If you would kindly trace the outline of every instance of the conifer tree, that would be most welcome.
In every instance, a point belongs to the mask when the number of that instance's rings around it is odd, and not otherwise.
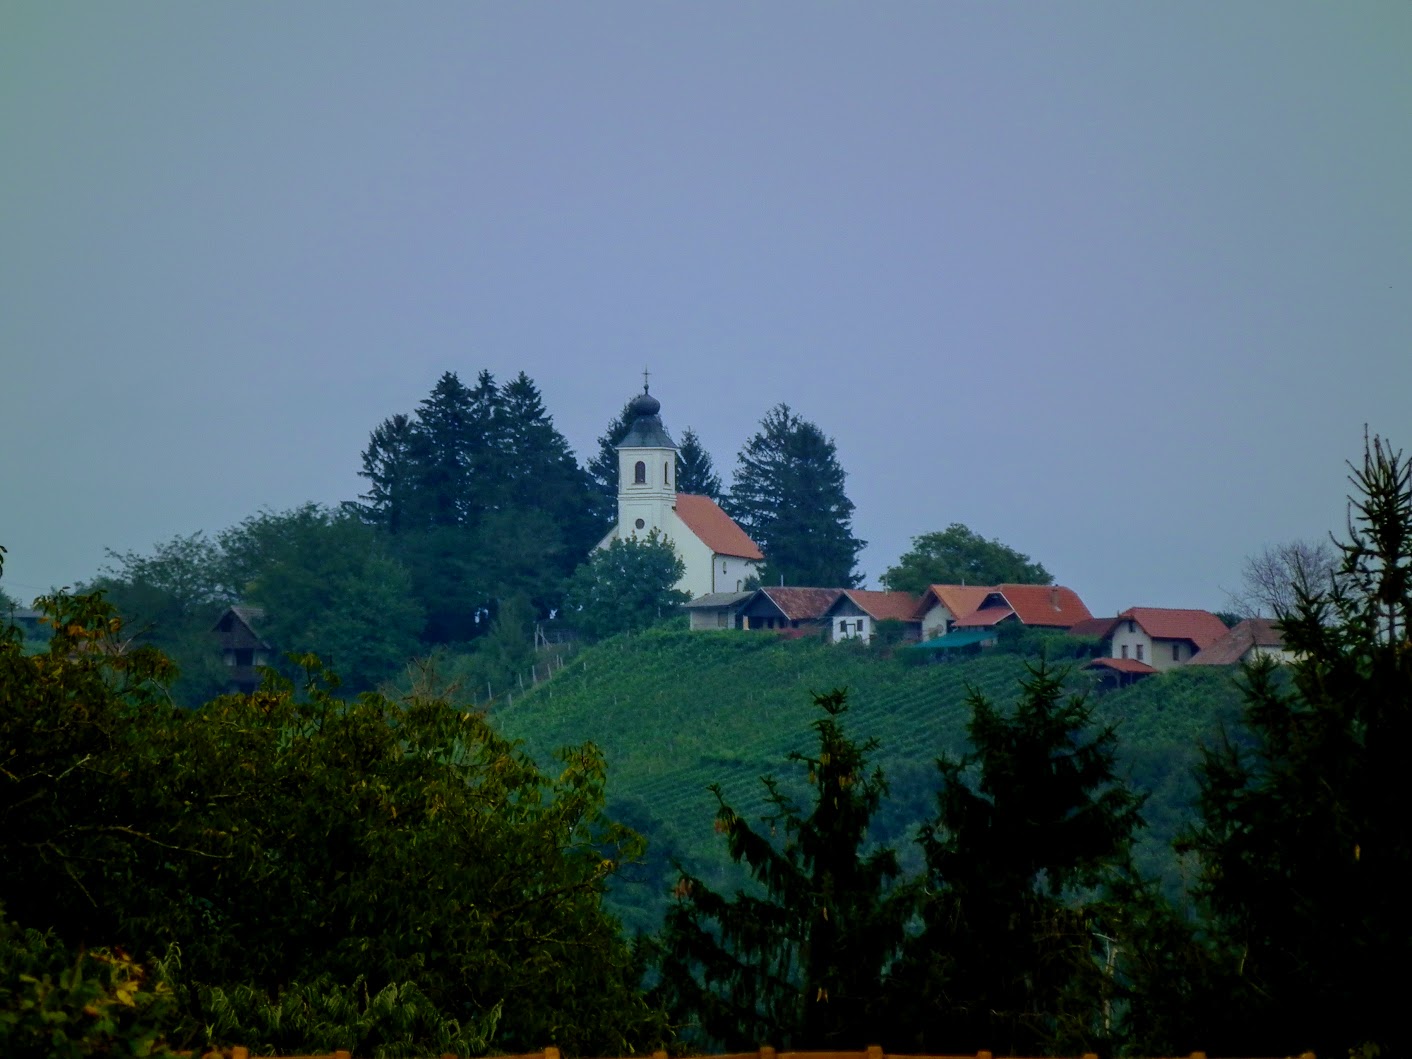
[[[617,444],[625,437],[636,418],[630,401],[626,402],[620,412],[597,440],[598,450],[586,467],[593,488],[592,510],[594,523],[605,533],[617,519],[618,465]]]
[[[845,472],[838,463],[835,444],[816,425],[797,416],[787,405],[779,404],[764,416],[760,429],[741,450],[726,508],[767,555],[762,582],[821,587],[856,587],[863,580],[855,571],[856,557],[866,543],[853,535],[851,522],[854,506],[844,491]]]
[[[360,518],[395,535],[417,524],[417,469],[422,459],[420,448],[423,440],[410,416],[399,412],[387,419],[372,432],[368,446],[362,454],[362,469],[358,474],[369,481],[369,490],[358,498],[362,502],[348,505]]]
[[[913,1036],[908,1045],[926,1051],[1055,1054],[1048,1048],[1092,1050],[1104,985],[1081,895],[1100,882],[1105,868],[1124,865],[1133,830],[1140,826],[1140,798],[1114,779],[1116,735],[1111,728],[1087,732],[1090,710],[1081,696],[1066,696],[1062,674],[1041,663],[1021,683],[1021,697],[1012,714],[1003,713],[977,691],[971,694],[968,730],[973,751],[961,759],[941,757],[937,815],[921,832],[929,896],[923,905],[923,931],[909,942],[904,973],[899,976],[897,1023]]]
[[[733,1050],[766,1044],[795,1049],[858,1049],[884,1038],[880,1015],[886,975],[913,907],[911,889],[898,884],[899,864],[892,848],[868,849],[868,827],[888,788],[880,770],[868,766],[876,741],[856,742],[845,734],[840,719],[847,707],[843,689],[813,697],[823,714],[813,725],[819,740],[816,754],[791,753],[789,759],[804,768],[814,801],[807,811],[794,803],[774,777],[763,778],[770,810],[757,830],[726,802],[719,785],[711,788],[719,803],[716,828],[725,835],[732,859],[745,867],[764,891],[759,897],[743,892],[725,898],[688,873],[682,875],[663,935],[663,990],[679,1017],[694,1020],[701,1033]]]
[[[689,427],[683,433],[678,453],[677,486],[679,492],[709,497],[719,503],[723,495],[722,482],[715,472],[710,454],[704,448],[694,430]]]
[[[1412,901],[1407,900],[1412,868],[1412,817],[1407,813],[1406,760],[1412,729],[1412,463],[1375,436],[1352,473],[1347,542],[1337,543],[1338,564],[1331,581],[1297,583],[1294,611],[1278,614],[1286,648],[1295,655],[1285,675],[1267,663],[1247,670],[1245,717],[1254,746],[1230,740],[1206,753],[1200,774],[1199,823],[1184,841],[1203,861],[1200,891],[1213,929],[1226,940],[1228,976],[1224,1010],[1206,1009],[1206,1024],[1224,1033],[1206,1047],[1339,1056],[1375,1044],[1386,1056],[1412,1053],[1412,1037],[1404,1007],[1412,959]]]

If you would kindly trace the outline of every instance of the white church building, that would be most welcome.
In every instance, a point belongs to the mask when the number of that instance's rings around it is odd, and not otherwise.
[[[618,525],[595,546],[604,549],[615,540],[647,535],[654,530],[672,543],[686,570],[676,587],[695,599],[708,593],[741,591],[748,578],[757,577],[764,557],[758,546],[710,497],[677,492],[677,446],[667,434],[660,419],[660,403],[645,390],[629,406],[635,417],[627,434],[618,442]]]

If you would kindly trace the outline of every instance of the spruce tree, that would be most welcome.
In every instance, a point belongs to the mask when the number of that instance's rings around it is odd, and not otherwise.
[[[364,521],[377,526],[394,535],[416,526],[418,518],[417,472],[422,458],[422,439],[413,420],[406,414],[399,413],[387,419],[372,432],[368,446],[362,454],[362,469],[358,474],[369,481],[369,490],[358,498],[362,502],[345,505]]]
[[[814,801],[808,812],[795,803],[772,776],[763,779],[770,810],[756,829],[726,802],[719,785],[711,788],[719,803],[715,828],[725,835],[731,858],[750,872],[762,892],[724,897],[684,872],[663,935],[662,987],[677,1017],[692,1021],[705,1036],[731,1049],[752,1049],[764,1043],[792,1049],[859,1049],[883,1039],[885,1028],[880,1021],[886,976],[913,908],[911,889],[898,884],[898,859],[892,848],[869,848],[868,827],[888,789],[881,771],[868,765],[877,742],[858,743],[845,734],[840,720],[847,707],[843,689],[813,696],[823,715],[812,725],[819,736],[816,754],[791,753],[788,758],[804,768]]]
[[[851,522],[854,506],[844,491],[845,473],[838,462],[835,443],[814,424],[796,416],[786,404],[777,405],[764,416],[760,429],[741,450],[726,508],[767,555],[762,582],[822,587],[857,587],[863,580],[855,570],[857,555],[866,543],[853,535]]]
[[[1201,856],[1200,896],[1209,915],[1209,929],[1225,940],[1229,976],[1224,1007],[1204,1012],[1207,1025],[1224,1033],[1206,1047],[1340,1056],[1376,1044],[1386,1056],[1412,1053],[1412,1035],[1404,1010],[1412,960],[1412,818],[1407,811],[1405,760],[1412,735],[1412,462],[1375,437],[1352,472],[1347,542],[1337,543],[1339,561],[1331,582],[1309,581],[1297,586],[1294,609],[1278,615],[1285,647],[1295,658],[1282,672],[1267,663],[1247,670],[1245,721],[1254,745],[1231,739],[1206,753],[1200,774],[1199,821],[1184,843]]]
[[[617,516],[618,473],[618,454],[616,446],[627,434],[636,418],[630,401],[626,402],[620,412],[597,440],[598,450],[588,463],[586,471],[592,484],[592,515],[595,526],[605,533],[615,523]]]
[[[679,492],[709,497],[719,503],[724,495],[721,480],[715,473],[711,456],[702,445],[694,430],[689,427],[683,433],[678,453],[677,476],[677,487]]]
[[[428,397],[421,402],[417,410],[417,431],[421,440],[416,488],[423,500],[424,517],[429,525],[449,526],[462,524],[467,502],[472,496],[472,456],[485,442],[477,433],[477,421],[472,408],[471,393],[453,372],[444,372]]]
[[[921,832],[928,896],[922,907],[923,931],[909,942],[904,973],[898,976],[896,1022],[907,1029],[909,1048],[948,1053],[1055,1054],[1052,1049],[1093,1051],[1104,986],[1084,898],[1102,879],[1106,869],[1124,865],[1133,830],[1140,826],[1140,797],[1115,780],[1116,735],[1111,728],[1088,731],[1090,710],[1082,697],[1065,694],[1064,675],[1041,662],[1021,683],[1021,696],[1012,713],[1003,713],[977,691],[969,698],[971,752],[960,759],[944,756],[937,761],[941,779],[937,815]]]

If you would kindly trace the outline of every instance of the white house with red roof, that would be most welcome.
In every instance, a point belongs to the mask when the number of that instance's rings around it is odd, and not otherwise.
[[[671,542],[686,569],[676,588],[695,598],[712,593],[742,591],[747,580],[758,575],[765,556],[747,534],[709,497],[676,492],[676,446],[660,422],[660,403],[645,390],[630,405],[636,419],[617,447],[619,457],[618,524],[595,546],[601,550],[616,540],[648,535],[654,530]]]
[[[951,630],[955,622],[978,609],[992,591],[991,587],[939,584],[929,586],[922,596],[915,616],[920,620],[922,640],[929,640],[943,635]]]
[[[847,639],[856,639],[868,644],[879,622],[892,620],[901,623],[904,639],[916,641],[920,638],[921,621],[917,615],[919,600],[914,594],[904,592],[851,589],[844,589],[825,613],[824,619],[831,641],[836,642]]]
[[[1226,625],[1212,613],[1202,610],[1148,607],[1133,607],[1120,613],[1115,620],[1111,633],[1111,658],[1147,664],[1159,671],[1186,664],[1199,652],[1226,635]]]

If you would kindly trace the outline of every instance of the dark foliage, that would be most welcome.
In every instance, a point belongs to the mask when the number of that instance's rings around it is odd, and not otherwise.
[[[1185,842],[1203,861],[1199,894],[1223,943],[1228,979],[1223,1004],[1193,1015],[1221,1034],[1208,1047],[1341,1055],[1372,1042],[1390,1056],[1412,1052],[1412,1036],[1402,1012],[1412,954],[1412,903],[1407,900],[1407,879],[1412,876],[1412,828],[1406,808],[1403,758],[1412,736],[1412,463],[1375,437],[1353,470],[1348,532],[1331,579],[1297,580],[1293,610],[1279,615],[1287,648],[1297,653],[1290,687],[1267,665],[1247,671],[1245,721],[1255,741],[1249,748],[1229,741],[1208,751],[1201,769],[1200,822]]]
[[[758,831],[726,803],[717,787],[717,830],[725,835],[732,859],[746,867],[763,892],[724,897],[684,872],[663,936],[663,989],[677,1017],[695,1024],[708,1038],[736,1050],[767,1043],[794,1049],[858,1049],[881,1039],[886,1027],[881,1020],[886,973],[899,947],[912,906],[910,890],[897,884],[900,866],[891,848],[868,849],[868,827],[888,788],[880,771],[867,768],[873,742],[859,744],[846,737],[839,720],[847,706],[843,690],[814,696],[824,715],[814,723],[820,746],[814,756],[794,752],[789,758],[804,767],[815,800],[807,812],[790,799],[772,777],[764,779],[771,811]]]
[[[1022,695],[1012,714],[1003,714],[979,693],[971,694],[969,732],[973,751],[961,759],[941,757],[937,817],[921,831],[928,895],[922,907],[923,929],[910,943],[896,992],[897,1020],[914,1035],[911,1045],[923,1051],[1053,1054],[1052,1050],[1093,1050],[1102,1030],[1100,1017],[1106,988],[1083,895],[1100,882],[1108,870],[1125,862],[1132,834],[1140,824],[1140,798],[1114,779],[1116,736],[1112,729],[1089,731],[1090,710],[1081,697],[1066,695],[1062,675],[1040,662],[1021,683]]]
[[[856,587],[863,582],[855,568],[857,556],[866,543],[854,536],[851,523],[854,506],[844,491],[845,473],[838,462],[835,444],[815,425],[795,415],[787,405],[781,404],[770,410],[762,420],[760,429],[741,450],[726,508],[767,555],[762,583],[825,587]]]

